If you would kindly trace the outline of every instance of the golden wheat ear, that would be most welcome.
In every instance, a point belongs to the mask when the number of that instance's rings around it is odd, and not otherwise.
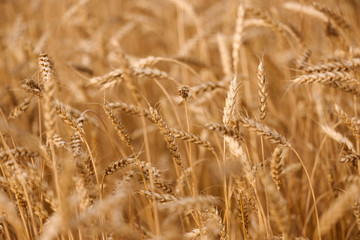
[[[267,80],[265,75],[264,64],[262,60],[261,60],[258,66],[257,75],[258,81],[258,85],[259,105],[259,116],[261,121],[265,119],[267,112],[267,102],[268,92],[267,85],[268,87]]]

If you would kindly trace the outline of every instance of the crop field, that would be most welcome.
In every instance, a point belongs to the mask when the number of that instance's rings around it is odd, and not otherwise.
[[[59,240],[183,240],[248,240],[252,239],[297,240],[355,240],[360,238],[360,104],[360,8],[360,0],[252,0],[23,0],[0,0],[0,239]]]

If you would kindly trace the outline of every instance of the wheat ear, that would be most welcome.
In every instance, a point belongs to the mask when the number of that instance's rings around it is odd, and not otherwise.
[[[42,84],[38,83],[31,79],[24,79],[25,83],[23,85],[22,83],[22,88],[26,91],[30,93],[34,94],[41,98],[43,97],[44,91],[44,86]]]
[[[338,26],[342,28],[350,31],[351,29],[350,25],[347,23],[345,19],[328,8],[323,6],[318,3],[314,1],[313,0],[312,5],[313,7],[320,12],[321,12],[334,21]]]
[[[309,65],[304,68],[304,71],[308,73],[314,73],[319,72],[317,73],[324,72],[328,72],[333,71],[344,72],[358,69],[360,66],[360,58],[354,58],[350,59],[341,59],[337,60],[334,62],[325,63],[316,65]]]
[[[287,204],[285,199],[279,191],[277,191],[277,188],[273,181],[271,180],[269,176],[263,172],[259,175],[261,175],[261,180],[264,186],[267,193],[268,193],[269,205],[271,215],[273,216],[277,226],[279,229],[284,235],[284,239],[291,239],[290,225],[290,218],[287,207]]]
[[[227,126],[226,126],[222,124],[212,123],[209,123],[205,124],[205,126],[209,130],[218,132],[225,136],[229,136],[234,138],[235,139],[239,141],[242,141],[243,139],[241,134],[237,129]]]
[[[157,125],[161,132],[164,137],[164,139],[167,144],[168,149],[169,149],[173,159],[177,165],[182,166],[182,163],[178,146],[171,131],[166,123],[162,118],[156,109],[150,107],[150,115],[153,122]]]
[[[213,153],[215,153],[215,152],[214,148],[210,145],[210,143],[202,139],[198,136],[194,134],[180,130],[173,128],[170,129],[174,137],[188,142],[191,142],[200,146],[204,147]]]
[[[220,57],[224,74],[227,76],[231,76],[232,74],[231,60],[230,53],[228,47],[226,43],[226,39],[224,35],[220,33],[218,33],[217,36],[217,43],[220,54]]]
[[[27,110],[31,102],[32,101],[28,98],[25,98],[20,104],[13,109],[9,115],[8,119],[14,119],[18,117]]]
[[[281,135],[275,130],[270,129],[269,127],[253,120],[241,115],[237,125],[241,125],[252,130],[258,134],[258,135],[262,136],[266,139],[273,143],[280,144],[284,146],[288,147],[292,146],[290,144],[285,137]]]
[[[114,174],[116,172],[120,169],[124,168],[129,165],[135,163],[135,159],[131,157],[126,157],[128,158],[124,158],[120,160],[118,160],[113,162],[105,168],[104,173],[103,179],[102,182],[104,182],[105,178],[110,175]]]
[[[343,124],[349,129],[356,138],[360,138],[360,130],[358,125],[353,118],[349,118],[351,117],[345,112],[337,105],[335,105],[335,112],[338,116]]]
[[[332,128],[328,126],[322,126],[323,131],[331,138],[339,143],[344,144],[347,148],[349,150],[353,152],[355,152],[355,150],[354,146],[350,140],[346,137],[344,136],[340,133],[336,131]]]
[[[140,103],[141,99],[141,96],[138,90],[139,89],[136,85],[134,79],[134,70],[130,64],[128,59],[124,53],[120,48],[120,46],[117,46],[118,50],[118,56],[120,60],[120,64],[121,68],[123,71],[124,75],[124,79],[134,99],[137,104]]]
[[[326,85],[330,84],[330,85],[336,82],[344,83],[349,82],[356,82],[356,79],[348,73],[347,72],[333,71],[331,72],[324,72],[309,74],[297,77],[297,78],[293,80],[294,83],[299,84],[304,84],[319,83],[326,84]]]
[[[360,209],[359,202],[358,200],[354,202],[353,207],[354,216],[355,216],[358,228],[360,231]]]
[[[111,121],[113,126],[117,133],[130,149],[133,149],[131,142],[131,139],[125,127],[119,119],[113,112],[110,107],[106,106],[104,106],[104,110],[106,114]]]
[[[228,126],[230,122],[233,118],[233,113],[235,109],[236,103],[236,96],[238,88],[238,81],[236,75],[230,82],[229,89],[227,93],[224,110],[223,117],[223,124],[226,126]]]
[[[259,112],[260,120],[264,120],[266,116],[267,112],[267,95],[268,97],[267,83],[264,69],[264,65],[262,60],[260,60],[260,62],[258,66],[257,76],[258,80],[258,85],[259,103],[260,103],[259,108]]]
[[[41,53],[38,60],[39,70],[40,75],[42,81],[44,85],[44,123],[46,131],[47,141],[51,141],[52,137],[55,133],[55,109],[53,105],[54,96],[55,88],[55,82],[53,78],[53,71],[51,62],[46,53]]]
[[[278,190],[280,190],[280,183],[281,185],[280,177],[282,172],[283,164],[282,165],[283,152],[284,150],[282,146],[277,146],[279,147],[276,147],[272,155],[271,162],[271,174],[272,178],[276,185]]]
[[[238,70],[239,60],[240,59],[239,54],[240,46],[241,44],[243,31],[244,27],[245,9],[243,6],[244,5],[239,4],[237,12],[236,26],[235,33],[232,46],[233,67],[235,75],[236,74],[238,74]]]
[[[342,195],[340,195],[322,215],[320,218],[320,232],[322,235],[328,233],[328,232],[339,219],[344,215],[345,211],[349,209],[355,200],[359,193],[359,189],[357,185],[353,184],[352,183],[345,191]]]

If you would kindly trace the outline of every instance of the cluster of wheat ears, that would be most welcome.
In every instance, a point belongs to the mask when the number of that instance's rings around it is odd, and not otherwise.
[[[339,1],[298,1],[180,0],[78,0],[58,1],[52,0],[12,1],[2,0],[0,4],[0,233],[0,239],[223,239],[360,239],[360,121],[357,101],[360,96],[359,75],[360,66],[359,0]]]

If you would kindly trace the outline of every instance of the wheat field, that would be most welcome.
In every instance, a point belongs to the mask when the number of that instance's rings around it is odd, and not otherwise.
[[[95,239],[107,240],[124,239],[236,239],[360,239],[360,124],[358,100],[360,96],[360,20],[358,16],[360,1],[253,0],[65,0],[1,0],[0,6],[0,239],[78,240]]]

